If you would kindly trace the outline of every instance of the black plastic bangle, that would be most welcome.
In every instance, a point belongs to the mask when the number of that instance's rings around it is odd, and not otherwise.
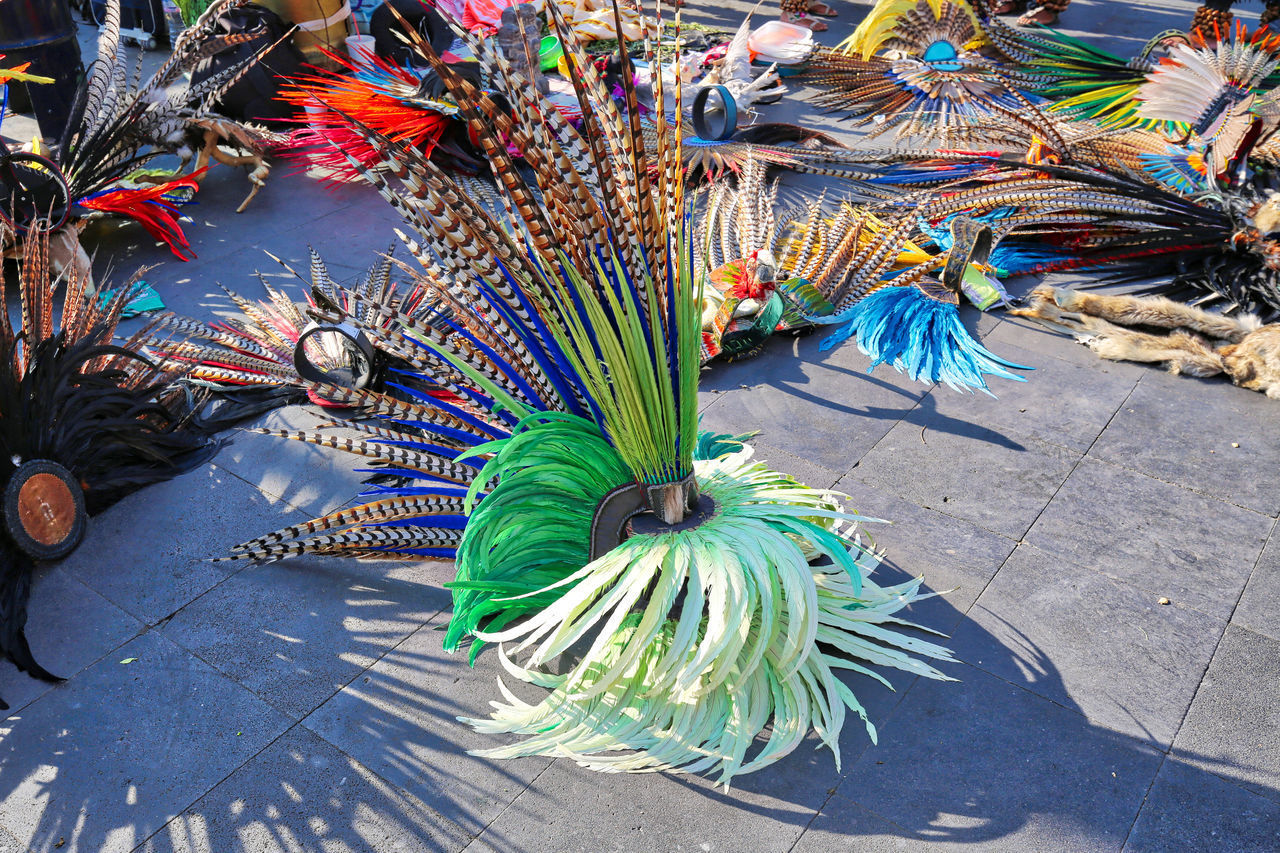
[[[701,88],[695,97],[692,108],[692,123],[699,138],[709,141],[723,141],[729,139],[736,132],[737,120],[737,108],[735,99],[726,87],[718,85]],[[705,109],[713,91],[718,95],[723,105],[723,112],[720,121],[714,125],[708,122]]]

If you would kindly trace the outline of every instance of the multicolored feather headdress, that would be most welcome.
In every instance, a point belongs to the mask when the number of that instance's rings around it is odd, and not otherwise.
[[[141,187],[126,180],[155,157],[174,151],[186,144],[186,130],[197,125],[222,127],[226,133],[251,142],[260,133],[214,113],[217,100],[249,70],[256,57],[194,84],[183,75],[207,57],[253,38],[253,33],[218,34],[213,23],[223,10],[246,4],[249,0],[218,0],[176,40],[171,54],[146,82],[141,79],[141,58],[130,76],[120,36],[120,0],[107,0],[99,35],[97,56],[78,92],[63,138],[57,150],[57,161],[69,184],[71,199],[88,210],[133,218],[185,260],[191,251],[179,224],[176,204],[196,188],[199,176],[156,180],[145,175]]]
[[[436,299],[434,316],[418,321],[370,301],[388,323],[365,331],[414,367],[398,383],[399,398],[367,392],[347,395],[381,420],[346,438],[330,432],[289,436],[347,450],[382,465],[368,503],[243,544],[238,556],[265,559],[310,552],[429,557],[456,553],[455,607],[445,646],[496,641],[507,673],[550,691],[536,706],[508,699],[476,728],[521,736],[488,755],[568,755],[599,770],[682,769],[731,777],[770,764],[796,747],[811,725],[834,751],[846,709],[866,714],[835,672],[878,664],[944,678],[911,654],[948,659],[943,647],[898,635],[894,613],[919,596],[918,582],[881,590],[867,576],[875,561],[843,528],[859,518],[841,511],[830,493],[809,489],[752,461],[738,443],[698,438],[696,416],[702,271],[694,265],[692,211],[684,191],[679,122],[669,137],[660,107],[655,170],[651,170],[635,96],[623,73],[626,107],[618,110],[552,5],[551,14],[569,55],[583,118],[579,132],[483,44],[476,53],[515,110],[507,114],[426,52],[484,148],[507,201],[506,216],[495,221],[422,155],[353,124],[379,150],[392,177],[368,175],[416,233],[403,238],[424,269],[422,284]],[[586,648],[560,676],[542,667],[581,642]],[[531,167],[536,191],[513,165],[509,141]]]
[[[1001,65],[976,50],[985,42],[974,11],[962,0],[880,0],[855,32],[835,50],[821,51],[810,63],[805,77],[826,90],[816,100],[819,105],[831,111],[847,112],[874,137],[893,129],[897,138],[937,138],[954,143],[971,138],[996,121],[1019,121],[1021,113],[1037,111]]]

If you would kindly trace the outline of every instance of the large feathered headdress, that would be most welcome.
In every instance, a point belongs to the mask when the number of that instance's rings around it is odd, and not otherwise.
[[[427,53],[486,153],[506,199],[506,215],[495,220],[422,155],[354,124],[380,151],[391,178],[369,176],[416,233],[406,239],[438,307],[434,317],[413,320],[383,305],[381,316],[400,325],[368,330],[380,345],[413,365],[398,381],[398,395],[349,394],[382,420],[359,426],[355,437],[329,432],[289,436],[346,450],[382,465],[367,503],[243,544],[239,556],[267,559],[307,552],[428,557],[457,554],[453,617],[444,641],[452,649],[469,639],[502,643],[501,659],[511,675],[549,690],[544,701],[528,706],[508,696],[477,728],[522,736],[488,755],[567,755],[598,770],[684,769],[730,777],[766,765],[795,748],[811,725],[833,750],[847,709],[866,714],[835,672],[874,663],[944,677],[903,651],[946,659],[941,646],[898,638],[893,613],[918,596],[916,583],[881,590],[867,576],[875,561],[843,528],[858,518],[840,510],[834,497],[755,464],[738,444],[696,434],[701,272],[692,259],[693,226],[681,168],[682,130],[668,134],[660,101],[655,169],[651,169],[625,48],[620,51],[626,107],[616,107],[553,6],[551,14],[569,55],[583,122],[577,130],[485,44],[472,45],[514,110],[506,112]],[[587,649],[560,675],[542,666],[581,642]],[[519,149],[532,172],[529,184],[507,147]],[[771,725],[767,742],[755,750],[751,743]]]
[[[86,519],[135,489],[175,475],[209,458],[216,448],[201,431],[190,428],[184,394],[168,389],[174,375],[154,366],[138,352],[136,341],[119,344],[112,341],[128,287],[105,305],[86,297],[87,279],[71,272],[59,315],[55,315],[55,280],[48,265],[47,232],[35,227],[26,234],[20,280],[21,319],[15,328],[7,312],[0,320],[0,494],[4,528],[0,530],[0,653],[33,676],[51,680],[56,678],[34,660],[25,635],[27,602],[36,561],[62,558],[76,547],[85,531]],[[4,284],[0,280],[0,302],[4,301]]]

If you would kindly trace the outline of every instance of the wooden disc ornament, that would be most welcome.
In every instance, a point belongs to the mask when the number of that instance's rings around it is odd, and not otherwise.
[[[17,546],[32,558],[46,560],[60,559],[70,553],[79,543],[85,532],[87,519],[83,492],[78,482],[67,469],[56,463],[44,460],[32,460],[21,465],[13,475],[5,489],[3,500],[4,521],[9,534]]]

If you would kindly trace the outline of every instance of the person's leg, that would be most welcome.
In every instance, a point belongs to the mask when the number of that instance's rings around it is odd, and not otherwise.
[[[1038,24],[1050,26],[1058,22],[1059,14],[1068,8],[1070,0],[1038,0],[1035,6],[1018,19],[1017,24],[1023,26]]]
[[[1230,9],[1234,0],[1209,0],[1196,9],[1189,30],[1199,29],[1205,33],[1212,33],[1216,29],[1225,32],[1231,23],[1233,17]]]
[[[991,4],[991,14],[999,16],[1004,16],[1024,12],[1027,5],[1025,0],[997,0]]]
[[[780,19],[785,22],[794,23],[806,27],[815,32],[823,31],[829,28],[827,24],[808,15],[809,0],[780,0]]]

